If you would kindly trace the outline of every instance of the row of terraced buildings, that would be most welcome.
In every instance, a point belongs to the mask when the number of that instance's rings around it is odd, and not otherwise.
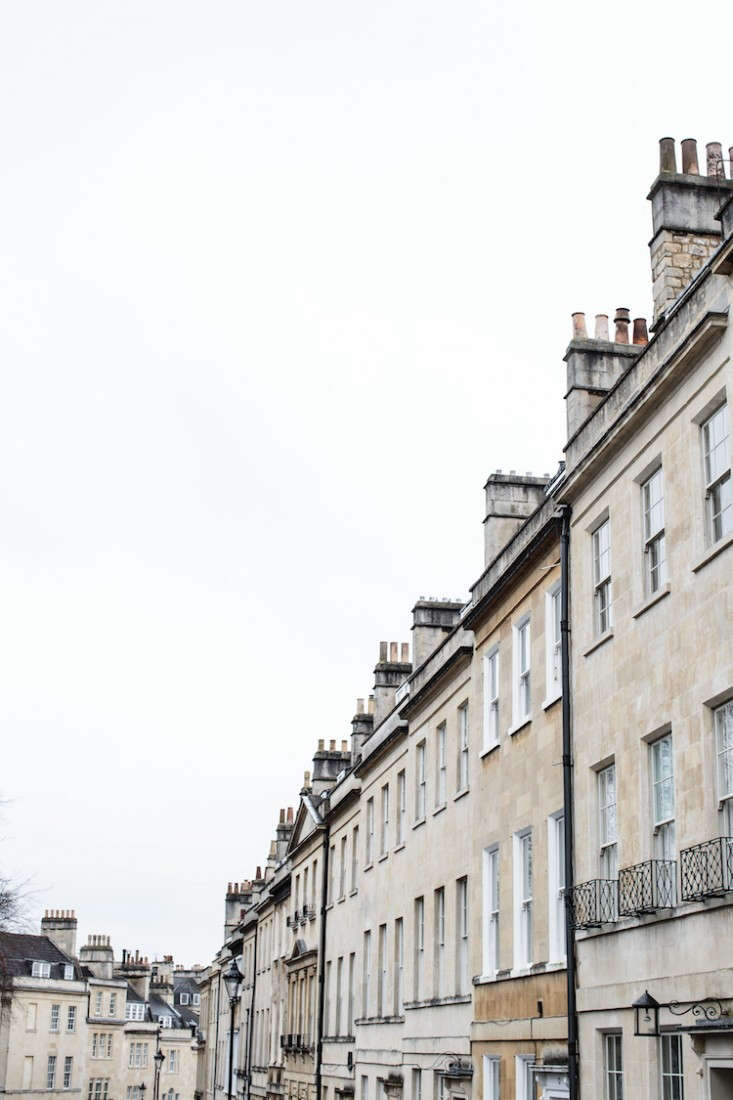
[[[207,1047],[198,1089],[205,1100],[234,1096],[254,1100],[498,1100],[572,1097],[638,1100],[733,1097],[733,515],[729,399],[733,391],[733,187],[729,157],[713,142],[701,171],[695,141],[682,142],[680,166],[674,141],[662,139],[659,172],[651,187],[652,330],[625,309],[596,317],[591,335],[579,313],[565,354],[567,431],[564,463],[552,478],[494,472],[485,483],[485,563],[466,603],[422,598],[414,606],[411,644],[381,643],[371,698],[358,701],[349,736],[320,741],[293,810],[281,810],[269,856],[254,878],[227,888],[224,943],[201,985],[201,1024]],[[225,989],[233,959],[242,975],[233,1006]]]

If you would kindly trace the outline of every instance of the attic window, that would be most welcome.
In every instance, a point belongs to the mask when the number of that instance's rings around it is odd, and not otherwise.
[[[69,963],[63,965],[63,980],[73,980],[74,976],[74,969],[73,964],[67,964]]]
[[[193,1005],[197,1006],[200,1005],[200,994],[195,992],[192,996],[192,1001]]]
[[[32,960],[32,976],[39,978],[50,978],[51,966],[49,962],[38,960]]]
[[[183,991],[180,995],[180,1005],[188,1005],[190,1000],[189,993]]]
[[[144,1019],[144,1005],[141,1003],[131,1002],[126,1004],[126,1019],[131,1020],[136,1020],[140,1021]]]
[[[159,1023],[161,1027],[166,1028],[170,1028],[172,1025],[172,1017],[169,1015],[159,1016]]]

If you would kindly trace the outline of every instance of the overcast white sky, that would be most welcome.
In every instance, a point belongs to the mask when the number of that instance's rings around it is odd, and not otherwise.
[[[21,2],[0,6],[0,103],[3,179],[0,213],[0,476],[2,483],[0,571],[1,791],[6,799],[0,865],[34,885],[33,918],[45,907],[77,908],[81,933],[110,933],[115,945],[205,963],[220,943],[225,881],[249,876],[265,858],[279,807],[294,803],[318,738],[347,738],[356,696],[368,694],[380,639],[408,640],[412,602],[420,594],[462,596],[482,569],[482,484],[493,468],[554,471],[564,443],[564,355],[572,310],[650,312],[647,188],[656,173],[659,136],[733,142],[726,50],[733,28],[730,4],[559,3],[462,0],[167,2]]]

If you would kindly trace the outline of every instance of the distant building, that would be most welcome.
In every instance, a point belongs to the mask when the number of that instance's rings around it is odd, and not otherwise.
[[[82,1100],[144,1100],[154,1100],[157,1085],[158,1100],[195,1100],[198,1064],[202,1051],[194,996],[201,997],[191,972],[177,977],[170,958],[161,965],[125,951],[117,963],[108,936],[94,935],[76,952],[77,921],[73,911],[50,911],[43,917],[40,936],[0,933],[0,987],[3,996],[0,1017],[0,1093],[18,1097],[38,1091],[81,1094]],[[176,1004],[179,988],[187,993],[188,1003]]]

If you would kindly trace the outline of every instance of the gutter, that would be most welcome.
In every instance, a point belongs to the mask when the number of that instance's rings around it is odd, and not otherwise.
[[[564,895],[566,960],[568,1074],[570,1100],[579,1100],[578,1049],[578,1028],[576,994],[576,967],[573,910],[574,878],[574,851],[573,847],[574,827],[573,814],[571,694],[570,669],[569,573],[570,555],[570,525],[571,509],[569,505],[563,505],[560,510],[561,522],[561,672],[562,694],[562,744],[565,888]]]
[[[327,821],[324,826],[323,841],[321,900],[321,917],[319,943],[318,976],[318,1008],[317,1019],[318,1033],[316,1047],[315,1076],[315,1100],[321,1100],[322,1084],[322,1058],[325,991],[325,966],[327,902],[330,827]]]

